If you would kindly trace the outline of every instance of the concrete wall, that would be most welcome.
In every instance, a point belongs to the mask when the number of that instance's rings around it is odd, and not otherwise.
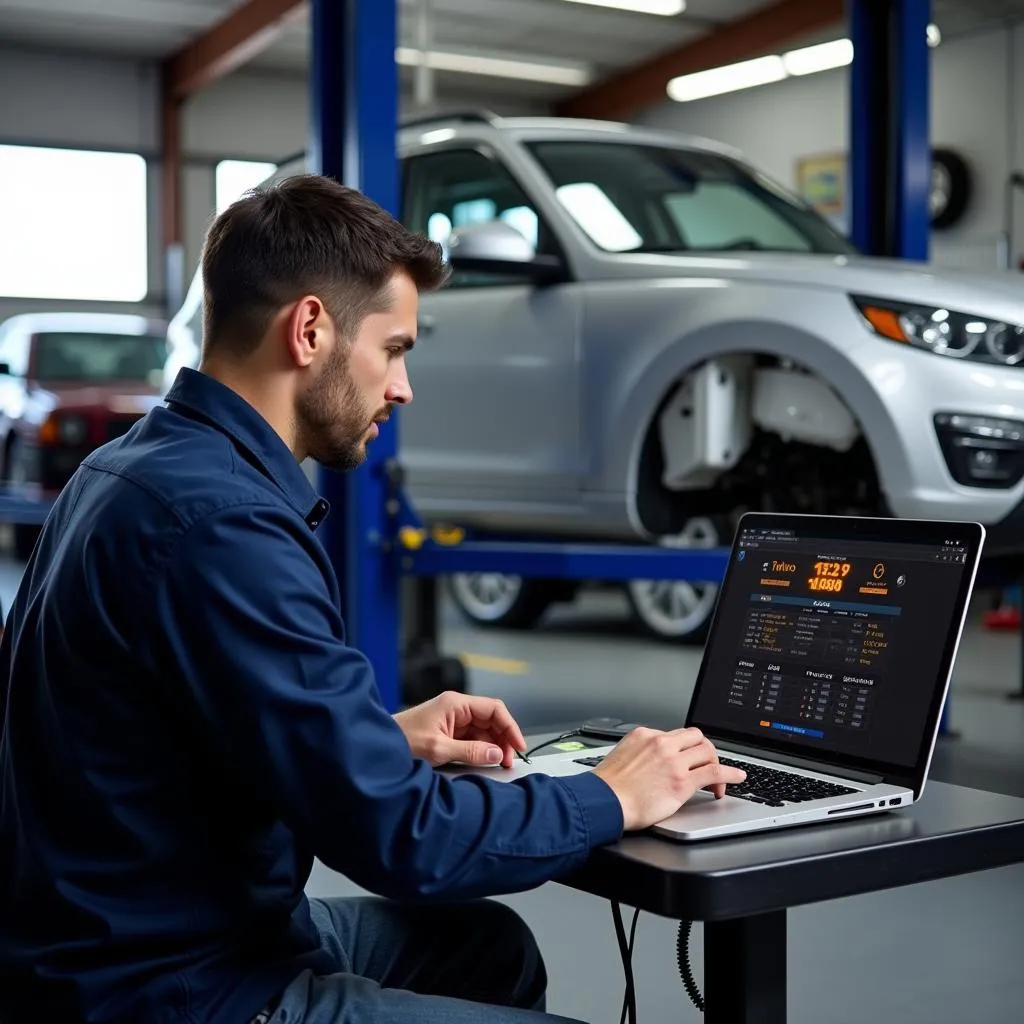
[[[932,144],[956,148],[968,161],[973,172],[974,194],[969,210],[961,222],[949,230],[933,233],[933,257],[942,262],[967,262],[979,266],[994,259],[996,237],[1004,228],[1004,184],[1012,168],[1024,168],[1024,23],[1013,27],[945,41],[933,52],[932,95]],[[750,158],[788,186],[796,186],[796,162],[802,157],[848,149],[849,99],[847,71],[828,72],[686,104],[667,102],[644,112],[637,121],[715,138],[742,148]],[[1019,201],[1015,229],[1017,256],[1024,256],[1024,194]]]

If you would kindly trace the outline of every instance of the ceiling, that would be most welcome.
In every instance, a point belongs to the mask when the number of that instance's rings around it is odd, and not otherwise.
[[[432,50],[553,64],[583,71],[593,81],[611,72],[634,65],[659,52],[696,39],[713,29],[770,4],[773,0],[688,0],[683,14],[669,17],[626,12],[565,0],[429,0]],[[155,59],[171,54],[210,27],[239,4],[241,0],[0,0],[0,42]],[[472,90],[478,98],[520,96],[548,103],[574,90],[572,85],[440,71],[436,73],[437,92],[454,89]],[[273,45],[250,63],[250,68],[304,74],[308,65],[309,17],[300,17]],[[419,0],[399,0],[400,46],[416,47],[419,20]],[[411,70],[402,76],[411,82]]]
[[[417,47],[421,3],[428,3],[431,50],[553,65],[595,81],[688,42],[771,4],[772,0],[687,0],[684,13],[670,17],[624,12],[567,0],[400,0],[400,46]],[[241,0],[0,0],[0,43],[148,59],[165,58],[202,33],[239,4]],[[437,99],[465,96],[500,110],[504,100],[548,104],[574,92],[576,85],[519,78],[439,70],[434,78]],[[945,38],[1024,17],[1024,0],[933,0],[933,15]],[[302,75],[308,66],[309,16],[300,18],[249,65],[252,69]],[[405,67],[401,77],[408,93],[414,73]]]

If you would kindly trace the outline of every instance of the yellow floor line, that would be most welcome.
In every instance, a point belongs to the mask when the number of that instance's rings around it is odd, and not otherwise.
[[[462,652],[459,656],[465,665],[469,668],[509,675],[524,675],[530,672],[530,663],[525,661],[468,652]]]

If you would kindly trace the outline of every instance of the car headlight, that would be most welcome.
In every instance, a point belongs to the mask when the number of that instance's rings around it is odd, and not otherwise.
[[[861,296],[852,296],[853,301],[871,329],[880,336],[954,358],[963,358],[1005,366],[1014,366],[1024,360],[1024,326],[989,319],[944,308],[901,303],[888,299],[877,299]]]

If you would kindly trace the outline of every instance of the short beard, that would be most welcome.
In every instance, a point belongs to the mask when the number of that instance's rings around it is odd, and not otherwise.
[[[300,397],[296,410],[298,431],[303,447],[310,457],[326,468],[342,471],[356,469],[367,457],[365,435],[374,418],[373,410],[366,408],[348,372],[347,349],[340,347],[335,349],[312,387]]]

